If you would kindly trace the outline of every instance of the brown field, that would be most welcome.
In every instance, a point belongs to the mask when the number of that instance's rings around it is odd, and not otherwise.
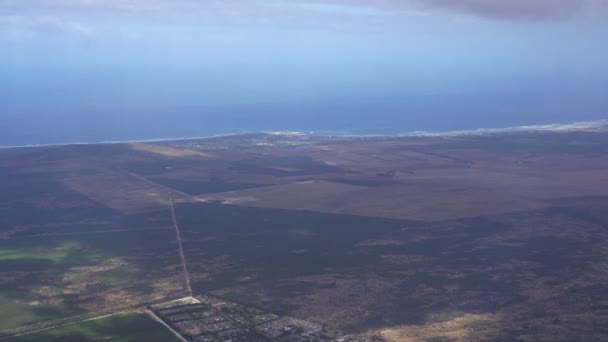
[[[144,143],[133,143],[129,145],[134,149],[140,151],[153,153],[158,154],[163,156],[180,158],[181,157],[197,157],[210,158],[213,156],[208,153],[206,153],[189,149],[185,149],[173,148],[168,146],[164,146],[156,144]]]

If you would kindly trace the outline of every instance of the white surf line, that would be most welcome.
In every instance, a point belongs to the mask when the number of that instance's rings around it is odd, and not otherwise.
[[[46,147],[81,145],[115,144],[138,143],[143,143],[174,142],[194,140],[207,140],[219,138],[234,137],[259,134],[290,136],[333,137],[351,138],[386,137],[415,137],[452,135],[473,134],[477,134],[484,133],[488,134],[515,131],[582,131],[591,130],[608,126],[608,119],[600,119],[563,123],[555,123],[532,125],[508,126],[501,128],[486,128],[468,129],[449,131],[413,131],[402,133],[352,134],[344,132],[320,131],[301,132],[253,130],[234,133],[223,133],[204,136],[156,138],[145,139],[99,141],[37,144],[11,145],[0,145],[0,149]]]
[[[608,130],[608,120],[604,119],[600,120],[584,121],[568,123],[559,123],[532,125],[514,126],[498,128],[483,128],[464,130],[445,131],[441,132],[425,131],[415,131],[402,134],[402,136],[407,137],[411,136],[416,137],[438,137],[487,135],[511,133],[544,132],[562,133],[567,132],[586,132],[603,131]]]
[[[131,140],[111,140],[107,141],[69,142],[49,143],[17,145],[0,145],[0,149],[25,148],[48,147],[73,146],[88,145],[105,145],[118,144],[141,143],[171,142],[187,141],[194,140],[209,140],[213,139],[245,135],[258,134],[263,134],[263,131],[253,131],[249,132],[229,133],[223,133],[204,136],[182,137],[154,138],[146,139],[146,138]]]
[[[0,337],[0,340],[4,340],[36,333],[61,327],[91,321],[97,320],[126,313],[131,310],[127,309],[129,310],[124,310],[113,313],[107,314],[100,316],[90,318],[71,322],[59,324],[31,331],[20,333],[13,335],[2,337]]]
[[[172,198],[171,193],[169,193],[169,198],[172,216],[176,233],[179,249],[181,261],[184,273],[185,278],[185,282],[190,298],[194,297],[193,296],[187,267],[186,260],[182,244],[181,236],[176,218],[174,206]]]
[[[183,342],[190,342],[185,338],[178,332],[171,327],[166,323],[152,311],[146,308],[145,311],[153,320],[158,322],[164,326],[174,334],[177,338]]]

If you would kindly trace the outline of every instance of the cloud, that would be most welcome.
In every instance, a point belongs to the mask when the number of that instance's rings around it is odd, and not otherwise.
[[[170,25],[175,27],[188,26],[285,27],[327,29],[341,26],[350,27],[360,26],[385,14],[383,9],[373,6],[352,4],[334,5],[330,1],[315,3],[311,1],[281,0],[113,0],[0,0],[0,13],[8,13],[22,17],[31,16],[48,16],[69,18],[76,22],[92,23],[92,26],[105,25],[110,21],[119,25],[130,23],[134,25]]]
[[[299,3],[315,3],[320,4],[327,3],[338,4],[342,6],[369,6],[391,11],[406,11],[415,9],[429,11],[439,11],[466,14],[495,19],[558,19],[562,18],[608,16],[608,0],[298,0]]]
[[[93,31],[92,29],[78,22],[68,20],[63,18],[51,16],[45,16],[41,17],[28,17],[28,26],[35,29],[49,32],[70,34],[82,36],[88,36],[92,35]]]
[[[413,0],[412,3],[419,6],[447,10],[454,10],[485,17],[509,19],[536,19],[563,18],[581,16],[604,16],[608,14],[608,0]]]
[[[246,23],[273,23],[285,21],[308,22],[318,22],[319,18],[326,19],[328,14],[334,17],[377,17],[387,13],[400,14],[410,14],[415,12],[464,14],[493,19],[525,19],[529,20],[570,18],[575,17],[608,17],[608,0],[247,0],[87,0],[0,0],[0,13],[20,15],[82,16],[87,17],[99,15],[157,16],[163,18],[173,18],[182,16],[204,20],[224,21],[228,24],[238,21]]]
[[[76,21],[56,16],[32,15],[28,16],[14,15],[0,15],[0,31],[8,32],[12,37],[22,37],[28,35],[46,34],[71,36],[81,38],[91,38],[94,32],[92,29]]]

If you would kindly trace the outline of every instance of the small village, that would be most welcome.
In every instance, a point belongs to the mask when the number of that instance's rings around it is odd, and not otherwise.
[[[281,316],[212,296],[196,296],[154,305],[148,307],[148,313],[168,327],[179,338],[183,341],[202,342],[229,341],[233,342],[242,341],[265,341],[290,342],[335,341],[344,342],[352,340],[345,336],[341,332],[328,329],[320,325],[303,320],[286,316]]]

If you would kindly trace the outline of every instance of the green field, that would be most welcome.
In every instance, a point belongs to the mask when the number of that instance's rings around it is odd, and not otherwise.
[[[87,259],[96,259],[96,256],[92,254],[82,255],[82,253],[78,253],[81,249],[79,242],[70,241],[66,241],[56,246],[45,246],[10,248],[0,248],[0,261],[13,262],[17,262],[27,260],[37,260],[42,262],[46,261],[56,264],[68,262],[72,258],[78,259],[84,257]]]
[[[7,339],[6,341],[15,342],[42,341],[50,342],[61,341],[108,341],[119,342],[142,341],[151,342],[160,341],[165,342],[178,341],[176,337],[167,329],[143,314],[130,314],[126,315],[118,315],[105,318],[66,325],[51,329],[27,335]]]
[[[56,303],[50,304],[30,305],[31,296],[28,294],[13,294],[5,292],[0,294],[0,330],[14,328],[34,322],[45,321],[66,317],[75,316],[83,313],[83,310],[79,309],[73,305],[66,303]]]
[[[103,310],[116,306],[131,305],[138,302],[145,302],[158,295],[154,287],[156,283],[171,274],[160,269],[155,271],[152,267],[157,258],[153,257],[139,257],[139,253],[151,254],[149,246],[160,241],[166,244],[168,234],[161,230],[159,238],[154,232],[146,235],[151,242],[141,242],[127,233],[87,235],[71,235],[67,237],[52,237],[20,238],[0,241],[0,331],[17,328],[46,321],[56,320]],[[168,252],[164,254],[160,245],[156,254],[170,263],[172,259],[177,260],[175,250],[167,248]],[[181,283],[177,283],[177,289],[181,288]],[[162,261],[156,265],[164,265]]]
[[[51,302],[44,301],[40,292],[43,288],[53,292],[60,292],[62,286],[57,283],[57,279],[61,278],[70,267],[88,264],[99,259],[99,255],[93,252],[84,251],[79,243],[74,241],[54,241],[46,239],[30,240],[23,241],[3,241],[0,245],[0,266],[6,272],[21,272],[21,277],[7,278],[0,286],[0,330],[15,328],[25,324],[77,315],[85,312],[69,301],[68,296]]]

